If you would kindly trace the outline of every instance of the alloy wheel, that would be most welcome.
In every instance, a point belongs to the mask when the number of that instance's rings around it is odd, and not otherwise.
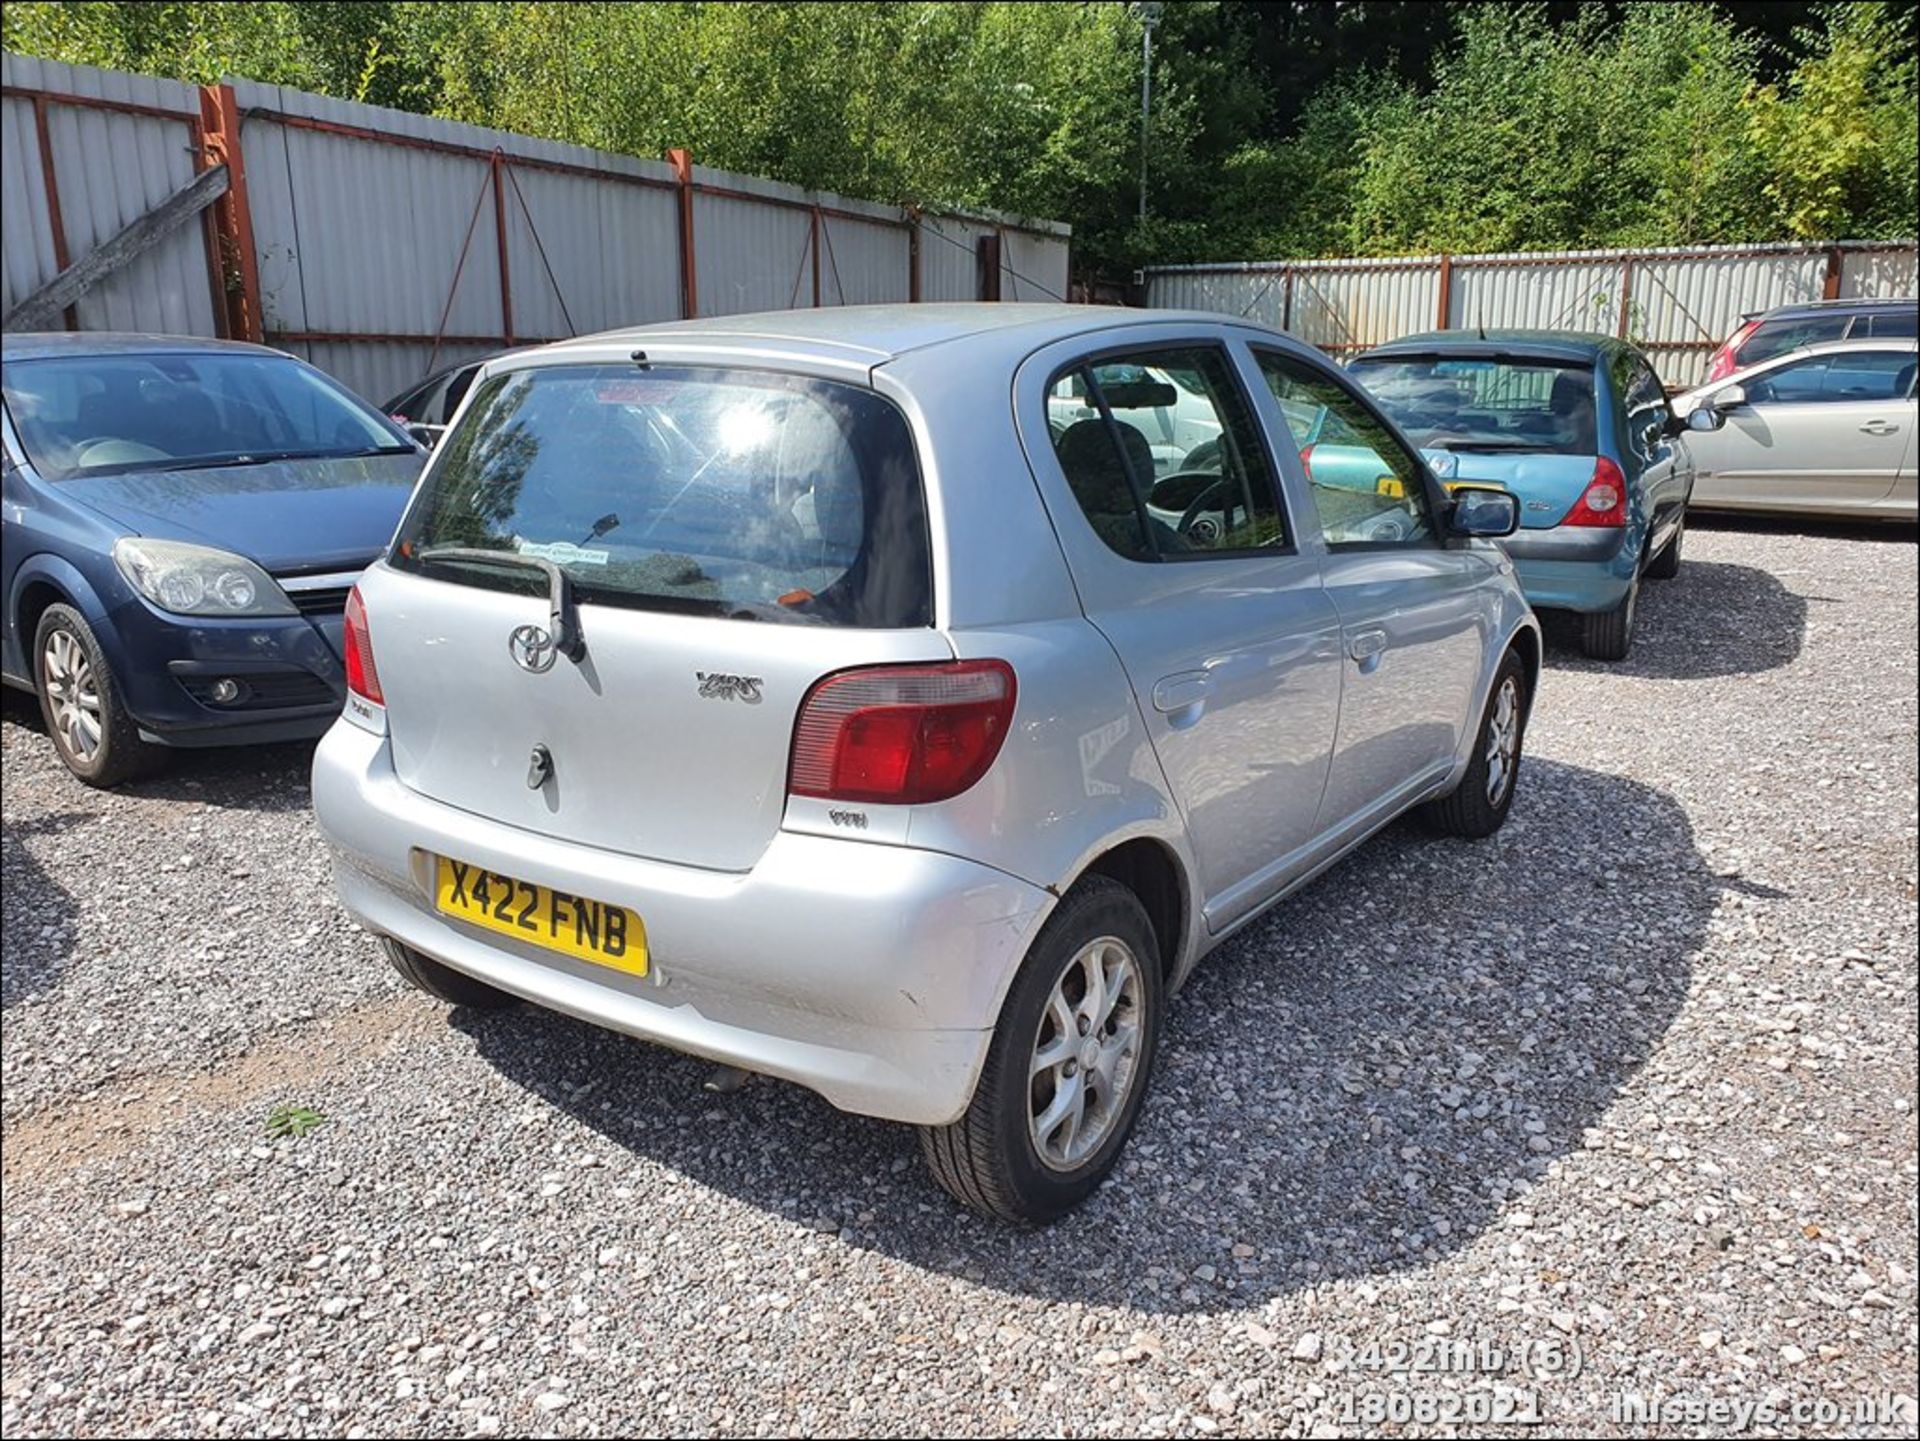
[[[1487,773],[1486,790],[1488,801],[1496,808],[1502,803],[1512,783],[1518,760],[1520,714],[1518,684],[1511,675],[1501,682],[1489,723],[1485,751]]]
[[[76,761],[87,765],[95,759],[102,742],[102,701],[85,648],[69,630],[57,629],[49,634],[42,656],[42,680],[58,741]]]
[[[1053,986],[1035,1036],[1029,1064],[1029,1135],[1038,1157],[1050,1170],[1073,1171],[1095,1154],[1121,1121],[1140,1073],[1144,1014],[1141,966],[1132,948],[1116,937],[1106,935],[1087,944],[1073,957]]]

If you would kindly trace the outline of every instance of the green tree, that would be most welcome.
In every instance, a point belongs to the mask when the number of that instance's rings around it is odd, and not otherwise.
[[[1746,113],[1753,139],[1764,156],[1769,174],[1763,190],[1775,208],[1778,226],[1790,237],[1811,239],[1872,238],[1913,235],[1918,201],[1920,115],[1916,108],[1916,61],[1913,46],[1893,8],[1879,0],[1862,0],[1828,9],[1824,25],[1802,33],[1807,55],[1782,86],[1759,86],[1748,99]],[[1901,7],[1910,26],[1911,8]]]
[[[1915,7],[1870,0],[1842,5],[1541,0],[1521,6],[1386,0],[1176,0],[1166,6],[1155,48],[1147,223],[1138,222],[1140,23],[1131,6],[1099,0],[1064,3],[599,3],[335,3],[331,0],[128,3],[8,0],[0,31],[9,49],[203,82],[236,75],[648,157],[684,145],[702,163],[881,201],[995,208],[1070,220],[1079,267],[1118,276],[1146,261],[1910,235],[1916,206]]]

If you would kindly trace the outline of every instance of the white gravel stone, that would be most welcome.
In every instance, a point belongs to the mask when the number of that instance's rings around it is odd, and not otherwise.
[[[1115,1181],[1054,1227],[1010,1230],[962,1213],[923,1177],[914,1137],[770,1081],[711,1096],[708,1065],[530,1008],[477,1016],[406,991],[333,901],[325,852],[308,810],[308,747],[181,754],[168,772],[111,794],[86,790],[57,769],[28,703],[10,693],[0,728],[6,1188],[0,1422],[9,1438],[97,1435],[1339,1434],[1343,1400],[1373,1388],[1417,1398],[1453,1389],[1433,1377],[1339,1369],[1364,1343],[1579,1347],[1579,1376],[1484,1378],[1537,1391],[1554,1434],[1613,1433],[1606,1398],[1623,1390],[1803,1402],[1896,1394],[1909,1409],[1885,1434],[1912,1435],[1915,1294],[1916,552],[1912,536],[1694,526],[1679,579],[1648,584],[1632,658],[1612,667],[1584,661],[1555,621],[1512,820],[1495,839],[1465,845],[1396,825],[1208,957],[1169,1010],[1153,1091]],[[305,1137],[270,1140],[266,1117],[288,1104],[328,1118]]]

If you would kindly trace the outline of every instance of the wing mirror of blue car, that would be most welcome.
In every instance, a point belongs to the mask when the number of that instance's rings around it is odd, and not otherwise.
[[[1448,521],[1451,532],[1458,536],[1498,539],[1511,535],[1518,529],[1520,517],[1518,498],[1510,492],[1493,487],[1459,486],[1452,491],[1453,502]]]
[[[1714,393],[1710,401],[1711,408],[1715,411],[1723,413],[1736,409],[1746,404],[1748,399],[1747,394],[1742,386],[1736,384],[1727,386]]]

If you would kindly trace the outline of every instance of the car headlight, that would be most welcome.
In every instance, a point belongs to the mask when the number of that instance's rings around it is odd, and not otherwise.
[[[274,580],[252,561],[236,554],[184,542],[125,536],[117,542],[112,555],[121,573],[142,596],[159,608],[180,615],[240,617],[292,616],[299,613]]]

